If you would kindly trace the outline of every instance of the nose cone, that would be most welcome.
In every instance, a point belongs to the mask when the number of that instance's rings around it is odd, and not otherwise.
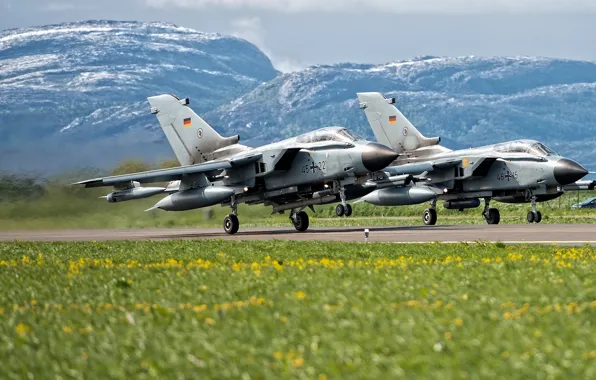
[[[391,149],[383,145],[376,143],[370,143],[365,146],[365,150],[362,154],[362,162],[366,169],[372,172],[384,169],[386,167],[398,157],[397,153]]]
[[[554,175],[555,179],[559,184],[564,185],[568,184],[573,183],[587,175],[589,173],[586,169],[576,162],[565,158],[563,158],[556,163],[554,170]]]

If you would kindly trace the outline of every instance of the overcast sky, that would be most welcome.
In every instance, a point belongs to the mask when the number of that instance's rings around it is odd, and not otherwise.
[[[312,64],[346,62],[382,63],[425,55],[451,56],[470,55],[490,56],[501,55],[532,55],[590,60],[596,60],[596,0],[100,0],[0,0],[0,29],[5,29],[79,20],[97,19],[165,21],[203,31],[237,35],[253,42],[268,54],[277,68],[283,71],[295,70]]]

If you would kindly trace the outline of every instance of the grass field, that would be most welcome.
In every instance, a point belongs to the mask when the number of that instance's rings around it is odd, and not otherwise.
[[[502,244],[405,245],[384,243],[354,244],[311,242],[283,242],[174,241],[168,242],[58,243],[47,244],[21,243],[0,244],[0,362],[0,378],[229,378],[431,378],[435,379],[490,378],[511,379],[596,378],[596,250],[592,248],[563,248],[552,246],[506,246]]]

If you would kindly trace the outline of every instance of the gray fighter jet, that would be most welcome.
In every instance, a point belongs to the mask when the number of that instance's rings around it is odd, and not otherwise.
[[[594,189],[594,183],[587,181],[578,181],[589,172],[579,164],[567,158],[562,157],[540,142],[532,140],[517,140],[488,146],[452,151],[440,145],[440,138],[425,138],[394,105],[395,98],[386,99],[381,93],[358,93],[358,98],[378,142],[390,147],[401,155],[392,165],[384,170],[389,176],[410,176],[404,185],[375,190],[360,199],[372,204],[385,206],[415,204],[431,201],[431,207],[424,211],[423,220],[426,225],[433,225],[437,222],[436,200],[444,200],[444,208],[460,210],[479,207],[481,197],[485,201],[482,215],[489,224],[498,224],[501,218],[498,209],[490,207],[490,200],[507,203],[531,203],[533,209],[527,215],[528,222],[540,223],[542,216],[535,203],[554,199],[562,195],[566,189]]]
[[[309,225],[309,217],[304,211],[307,206],[314,211],[314,205],[342,202],[335,209],[348,216],[353,212],[347,200],[358,198],[374,190],[376,186],[367,181],[382,178],[384,174],[374,173],[384,168],[399,155],[384,145],[367,141],[342,127],[328,127],[285,140],[256,148],[252,148],[239,144],[239,136],[222,137],[189,107],[189,98],[181,99],[172,95],[162,95],[148,98],[151,108],[151,114],[155,114],[181,166],[172,168],[86,180],[76,183],[88,187],[113,186],[116,190],[105,197],[110,203],[143,198],[163,193],[172,193],[159,201],[150,210],[182,211],[217,205],[230,206],[233,212],[224,219],[224,229],[227,234],[235,234],[239,228],[237,207],[239,203],[271,205],[274,212],[282,213],[286,210],[291,210],[290,218],[297,231],[305,231]],[[142,187],[143,183],[167,182],[171,181],[168,187]]]

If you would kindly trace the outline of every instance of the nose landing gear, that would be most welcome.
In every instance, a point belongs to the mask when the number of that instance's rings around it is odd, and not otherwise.
[[[352,215],[352,206],[346,202],[346,199],[345,190],[343,187],[339,189],[339,193],[340,197],[342,203],[337,205],[336,208],[336,215],[340,217],[346,215],[344,216],[348,217]]]
[[[536,196],[532,194],[531,193],[531,198],[530,198],[532,206],[532,211],[528,212],[527,217],[528,224],[529,223],[540,223],[542,219],[542,215],[540,211],[537,210],[536,201]]]

